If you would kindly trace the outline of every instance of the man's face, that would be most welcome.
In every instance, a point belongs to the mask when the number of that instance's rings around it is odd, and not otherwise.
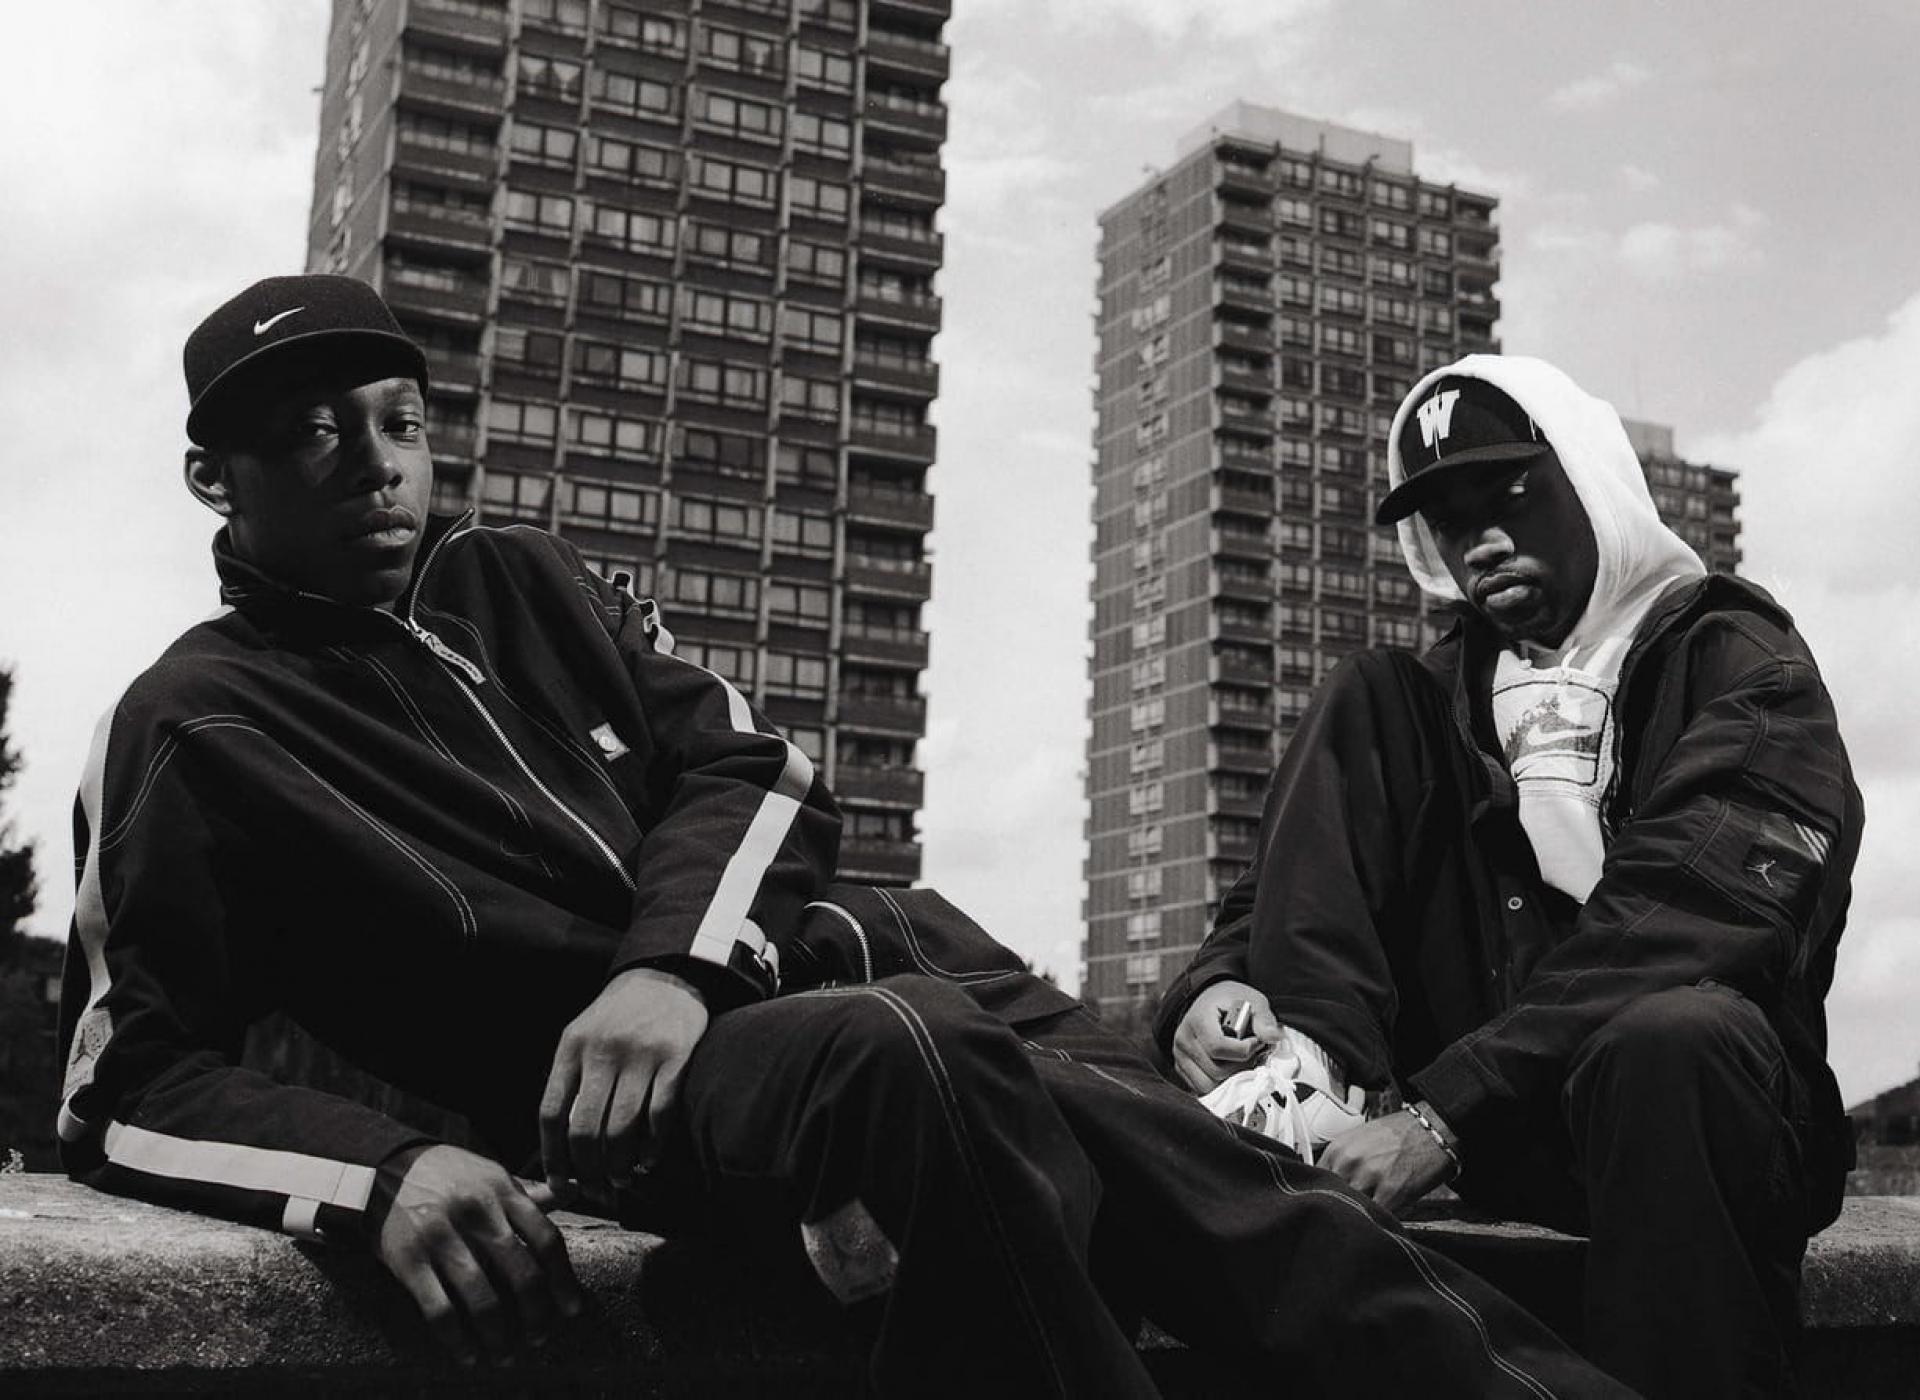
[[[214,452],[226,489],[230,536],[235,552],[280,582],[345,603],[390,608],[406,588],[424,524],[433,481],[422,394],[414,379],[397,377],[356,384],[353,373],[338,373],[268,392],[241,445]]]
[[[1447,484],[1421,510],[1449,573],[1470,603],[1509,641],[1525,640],[1558,647],[1585,611],[1595,583],[1598,551],[1590,521],[1556,456],[1550,452],[1517,471],[1473,476]]]

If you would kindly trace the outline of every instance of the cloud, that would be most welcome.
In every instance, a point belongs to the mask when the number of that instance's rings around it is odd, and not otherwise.
[[[1282,29],[1330,8],[1330,0],[1264,0],[1250,5],[1243,0],[968,0],[967,9],[984,18],[1039,12],[1052,27],[1068,31],[1109,33],[1116,24],[1130,25],[1164,41],[1196,36],[1215,38],[1245,38]]]
[[[1643,222],[1630,227],[1618,240],[1617,257],[1629,272],[1648,281],[1669,282],[1691,275],[1755,271],[1765,265],[1765,255],[1755,240],[1767,221],[1752,207],[1736,204],[1725,221],[1687,228],[1664,222]]]
[[[16,663],[12,734],[27,763],[7,808],[36,845],[41,907],[29,926],[46,935],[63,931],[70,903],[68,813],[96,715],[178,633],[217,602],[206,548],[214,520],[188,499],[178,476],[185,400],[179,377],[179,344],[204,310],[253,278],[299,267],[311,188],[316,84],[323,68],[327,7],[313,0],[271,7],[158,0],[149,6],[31,7],[20,16],[15,48],[45,60],[15,65],[0,90],[0,125],[21,138],[0,145],[0,185],[35,192],[34,209],[0,228],[0,263],[7,267],[0,321],[17,332],[0,340],[0,414],[10,426],[9,453],[16,466],[0,537],[0,658]]]
[[[1579,111],[1592,110],[1608,105],[1647,82],[1652,76],[1651,70],[1636,62],[1623,59],[1617,60],[1601,73],[1580,79],[1562,86],[1549,95],[1548,102],[1551,107],[1563,111]]]
[[[1617,174],[1620,183],[1631,192],[1642,193],[1659,188],[1662,182],[1659,176],[1653,172],[1635,164],[1627,163],[1619,167]]]
[[[1912,697],[1920,692],[1920,586],[1911,563],[1920,536],[1920,496],[1911,489],[1911,445],[1920,434],[1920,294],[1894,309],[1880,330],[1807,356],[1780,375],[1747,430],[1683,442],[1685,456],[1739,469],[1746,572],[1769,588],[1792,612],[1815,651],[1836,704],[1869,814],[1850,919],[1828,1008],[1834,1064],[1850,1103],[1912,1075],[1920,1043],[1911,1010],[1920,985],[1920,864],[1911,858],[1912,833],[1920,828],[1920,750],[1913,742]]]

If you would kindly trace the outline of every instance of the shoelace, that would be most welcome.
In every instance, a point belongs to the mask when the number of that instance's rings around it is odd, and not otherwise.
[[[1315,1163],[1311,1131],[1298,1090],[1299,1062],[1293,1055],[1276,1051],[1256,1066],[1229,1077],[1200,1101],[1216,1116],[1267,1136],[1296,1152],[1308,1166]]]

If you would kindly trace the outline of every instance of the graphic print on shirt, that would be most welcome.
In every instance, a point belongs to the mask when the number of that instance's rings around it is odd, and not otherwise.
[[[1524,707],[1510,722],[1501,724],[1505,764],[1517,782],[1553,780],[1588,789],[1599,783],[1603,766],[1610,696],[1605,689],[1564,678],[1551,681],[1523,681],[1495,693],[1496,715],[1511,715],[1516,702]]]

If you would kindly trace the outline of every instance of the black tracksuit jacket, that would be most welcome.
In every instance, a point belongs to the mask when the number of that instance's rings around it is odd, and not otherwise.
[[[215,545],[226,609],[182,635],[100,722],[76,811],[79,886],[61,1016],[68,1067],[59,1120],[63,1159],[72,1175],[103,1188],[312,1234],[364,1209],[377,1163],[420,1136],[364,1105],[267,1079],[238,1065],[246,1026],[276,1008],[377,1076],[465,1114],[509,1162],[529,1155],[537,1141],[536,1107],[560,1032],[615,972],[644,963],[688,975],[718,1010],[774,991],[782,944],[833,870],[840,816],[810,763],[721,678],[677,656],[653,606],[601,580],[569,545],[541,531],[434,521],[397,612],[351,607],[281,588]]]

